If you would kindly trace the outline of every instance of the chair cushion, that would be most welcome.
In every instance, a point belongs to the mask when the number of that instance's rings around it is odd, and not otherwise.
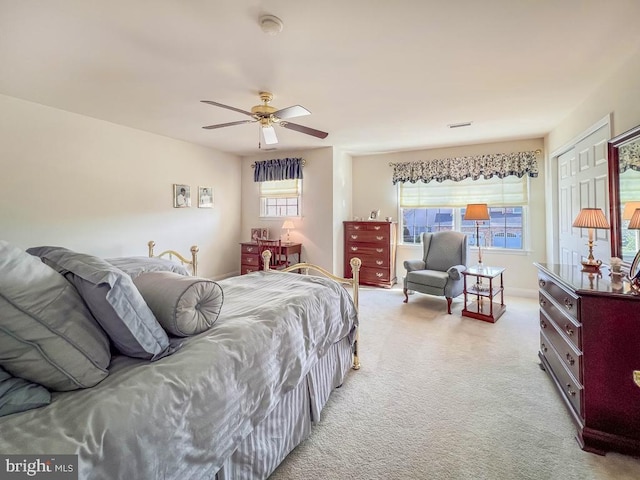
[[[407,281],[416,284],[443,289],[444,289],[449,279],[449,274],[443,271],[429,270],[410,271],[407,275]]]
[[[29,248],[28,252],[41,258],[43,262],[65,276],[77,289],[93,315],[112,341],[114,346],[123,354],[132,357],[154,360],[158,359],[172,352],[167,334],[162,328],[134,284],[130,276],[107,262],[100,258],[59,247],[45,247]]]
[[[461,254],[462,245],[459,232],[438,232],[438,234],[432,236],[426,260],[426,268],[432,270],[446,271],[453,265],[461,264],[462,259]]]

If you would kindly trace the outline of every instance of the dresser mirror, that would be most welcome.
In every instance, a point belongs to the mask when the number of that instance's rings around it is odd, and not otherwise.
[[[609,177],[610,211],[611,233],[611,248],[612,256],[622,258],[624,267],[629,268],[634,261],[640,248],[640,230],[628,229],[629,221],[636,208],[640,208],[640,126],[636,127],[613,138],[608,143]]]

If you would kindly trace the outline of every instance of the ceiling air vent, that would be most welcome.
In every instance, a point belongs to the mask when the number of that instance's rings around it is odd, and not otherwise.
[[[448,127],[452,129],[455,128],[457,128],[469,126],[473,123],[469,121],[468,122],[464,122],[449,124]]]

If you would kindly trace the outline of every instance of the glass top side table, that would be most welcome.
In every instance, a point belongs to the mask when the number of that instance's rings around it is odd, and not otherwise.
[[[472,266],[463,271],[464,283],[464,307],[462,311],[462,316],[470,317],[492,323],[495,323],[505,311],[504,296],[503,273],[506,269],[501,267],[481,266]],[[499,294],[499,303],[493,299]]]

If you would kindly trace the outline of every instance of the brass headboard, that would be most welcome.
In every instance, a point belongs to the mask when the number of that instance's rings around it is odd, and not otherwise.
[[[177,258],[182,264],[191,265],[193,275],[197,277],[198,257],[199,247],[195,245],[190,248],[191,256],[191,261],[179,253],[173,250],[167,250],[155,256],[154,253],[155,241],[148,241],[149,257],[151,258],[156,257],[160,258],[166,256],[170,259]]]

